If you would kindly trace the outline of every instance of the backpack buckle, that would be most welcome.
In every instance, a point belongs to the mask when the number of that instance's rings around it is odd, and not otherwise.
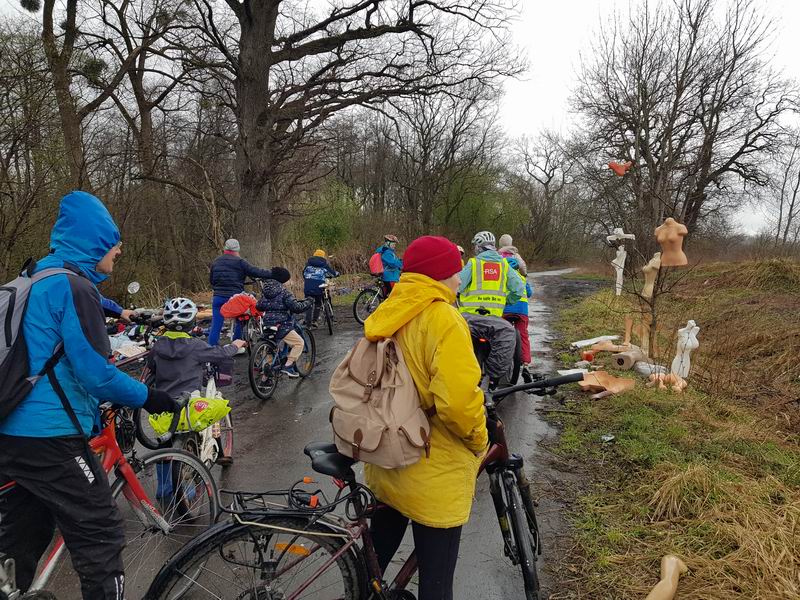
[[[367,378],[367,383],[365,387],[363,400],[365,403],[370,401],[371,397],[377,377],[377,372],[373,370],[369,374]]]

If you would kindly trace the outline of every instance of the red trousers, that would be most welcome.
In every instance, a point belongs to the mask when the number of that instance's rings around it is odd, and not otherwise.
[[[503,317],[513,317],[512,322],[515,328],[519,333],[521,338],[522,360],[523,363],[527,364],[531,363],[531,350],[530,341],[528,333],[529,318],[527,315],[515,314],[508,314]]]

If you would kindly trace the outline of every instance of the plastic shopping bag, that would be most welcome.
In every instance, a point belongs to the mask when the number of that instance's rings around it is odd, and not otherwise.
[[[228,401],[222,398],[206,398],[193,396],[188,403],[189,420],[187,422],[187,409],[182,410],[177,432],[197,431],[201,431],[222,420],[231,410]],[[172,413],[154,414],[149,415],[149,421],[156,434],[160,436],[168,431],[173,417]]]

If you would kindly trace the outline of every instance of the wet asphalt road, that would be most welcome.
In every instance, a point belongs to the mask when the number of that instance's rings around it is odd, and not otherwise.
[[[348,306],[337,307],[337,321],[333,338],[324,330],[316,330],[317,360],[313,374],[306,380],[282,379],[273,398],[263,403],[251,393],[247,377],[247,355],[237,357],[236,380],[233,390],[224,390],[232,405],[235,428],[235,463],[223,473],[219,467],[213,469],[221,489],[264,490],[286,488],[304,476],[313,474],[302,448],[309,442],[331,440],[328,417],[332,402],[327,390],[331,373],[362,333]],[[558,432],[543,420],[535,409],[542,401],[535,396],[519,394],[504,399],[498,410],[504,422],[511,451],[522,455],[539,504],[538,512],[544,550],[539,563],[543,599],[552,591],[550,572],[558,559],[555,541],[565,534],[564,504],[546,490],[560,489],[564,474],[553,468],[537,445],[555,440]],[[478,482],[470,521],[464,528],[453,596],[458,600],[525,600],[521,572],[504,557],[501,536],[488,490],[488,479],[483,475]],[[554,371],[549,343],[551,316],[564,292],[565,282],[560,276],[565,270],[528,275],[535,291],[530,306],[530,333],[535,369],[547,373]],[[60,598],[78,598],[77,582],[66,583],[74,574],[56,577],[55,588]],[[410,530],[394,562],[399,566],[411,550]],[[318,480],[322,489],[334,491],[333,485],[322,475]]]
[[[285,487],[312,473],[308,459],[301,450],[310,441],[329,441],[331,436],[328,418],[331,402],[327,389],[332,371],[361,334],[361,329],[352,317],[351,306],[338,308],[335,335],[331,338],[325,329],[315,331],[318,352],[316,368],[308,380],[295,381],[282,379],[274,397],[263,403],[252,395],[247,382],[245,357],[240,357],[237,366],[239,377],[232,397],[236,432],[235,445],[236,461],[220,482],[222,488],[254,490]],[[503,556],[502,541],[488,489],[488,479],[484,476],[479,479],[471,519],[464,529],[456,575],[455,598],[462,600],[509,600],[524,599],[521,572]],[[522,455],[532,479],[537,442],[557,432],[534,411],[538,397],[518,394],[506,399],[498,409],[505,423],[511,450]],[[535,291],[530,305],[531,325],[529,330],[537,370],[549,373],[552,369],[547,343],[550,338],[549,324],[554,294],[548,293],[548,287],[556,291],[560,272],[530,275]],[[542,526],[545,549],[550,527],[561,527],[558,521],[547,517],[548,504],[542,499]],[[410,529],[396,561],[399,565],[410,550]],[[539,569],[551,559],[545,551]],[[543,575],[546,590],[548,576]]]

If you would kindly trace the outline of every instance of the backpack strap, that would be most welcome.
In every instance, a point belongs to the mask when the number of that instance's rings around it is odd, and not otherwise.
[[[63,342],[59,342],[53,353],[36,376],[32,380],[33,385],[42,377],[46,376],[59,399],[72,424],[83,441],[87,462],[95,478],[99,475],[95,470],[92,458],[93,454],[89,445],[87,435],[83,430],[71,404],[58,380],[55,375],[55,367],[64,355],[65,351]],[[64,268],[48,268],[31,275],[30,271],[35,267],[35,263],[28,267],[32,285],[44,279],[60,274],[79,276],[77,272]]]

